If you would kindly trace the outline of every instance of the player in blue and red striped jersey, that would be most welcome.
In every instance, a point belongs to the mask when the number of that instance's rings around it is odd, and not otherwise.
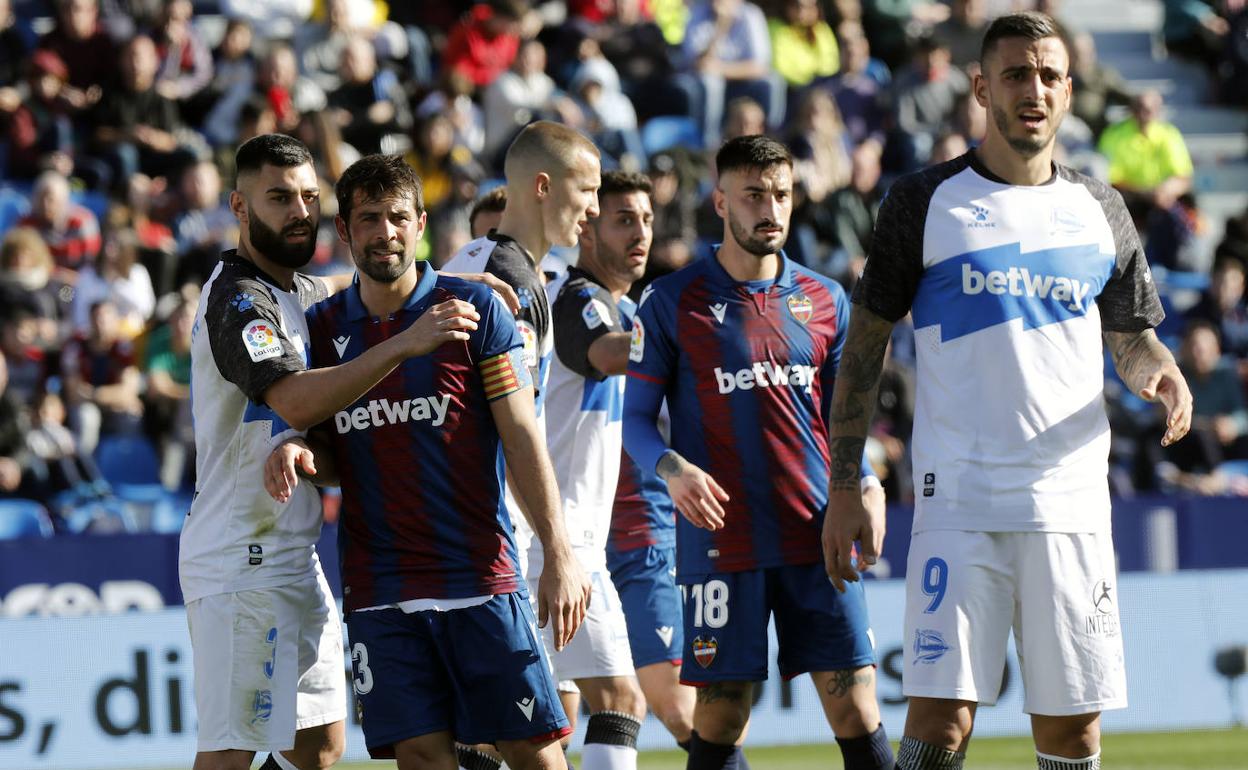
[[[837,594],[824,572],[820,539],[828,482],[827,410],[848,316],[848,302],[839,284],[791,262],[783,253],[792,207],[792,159],[785,146],[763,136],[745,136],[727,142],[717,153],[716,210],[725,221],[724,241],[712,256],[656,281],[644,295],[634,327],[625,405],[625,448],[641,468],[654,468],[667,485],[677,511],[677,578],[685,594],[682,680],[698,688],[688,769],[715,770],[733,765],[750,711],[754,682],[767,678],[767,620],[773,616],[779,641],[779,667],[786,678],[810,672],[849,770],[894,766],[875,698],[874,658],[861,583],[853,593]],[[655,422],[665,397],[671,419],[671,447],[663,441]],[[882,491],[864,490],[871,507],[883,508]]]
[[[363,729],[372,757],[396,757],[399,769],[456,766],[455,741],[496,744],[512,768],[565,768],[559,741],[568,731],[517,562],[516,546],[502,492],[504,458],[527,469],[514,483],[545,549],[546,560],[537,593],[542,626],[552,616],[556,648],[566,645],[584,616],[590,586],[573,555],[558,513],[558,492],[534,414],[532,385],[513,316],[489,288],[443,276],[413,258],[426,221],[418,176],[398,157],[374,155],[354,163],[338,182],[338,233],[350,247],[359,272],[356,284],[307,311],[313,367],[351,360],[411,325],[432,307],[453,297],[471,303],[481,318],[472,330],[426,355],[407,359],[358,399],[320,426],[310,444],[326,443],[323,451],[298,450],[270,459],[269,476],[279,496],[288,492],[294,462],[318,479],[332,482],[335,471],[344,494],[339,538],[345,612],[351,639],[355,689],[363,710]]]

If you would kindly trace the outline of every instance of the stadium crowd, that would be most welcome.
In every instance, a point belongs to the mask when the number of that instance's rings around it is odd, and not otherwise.
[[[603,152],[603,167],[645,171],[652,179],[656,222],[648,279],[704,255],[723,227],[710,202],[710,158],[724,139],[763,132],[784,141],[795,153],[796,198],[787,255],[852,287],[868,253],[880,201],[896,176],[959,156],[981,141],[991,118],[970,92],[984,28],[999,13],[1033,6],[1063,19],[1056,0],[904,0],[446,0],[434,3],[368,0],[0,0],[0,496],[36,500],[48,507],[61,530],[100,522],[74,512],[118,500],[95,459],[118,441],[145,440],[156,452],[160,484],[172,491],[192,488],[194,446],[189,406],[190,342],[198,291],[223,250],[236,245],[238,224],[225,202],[236,148],[252,136],[288,132],[311,146],[326,192],[351,162],[370,153],[402,154],[421,177],[430,222],[421,255],[438,266],[473,236],[469,215],[477,198],[500,185],[502,155],[517,132],[536,119],[554,119],[586,132]],[[1218,469],[1248,457],[1248,298],[1248,211],[1230,220],[1216,249],[1198,236],[1207,225],[1193,192],[1193,162],[1157,91],[1132,92],[1117,72],[1098,61],[1092,35],[1067,23],[1075,101],[1059,135],[1059,161],[1112,182],[1128,203],[1154,269],[1194,275],[1206,288],[1195,302],[1170,299],[1163,339],[1174,349],[1196,397],[1192,439],[1161,450],[1162,414],[1117,384],[1106,391],[1114,430],[1112,486],[1119,495],[1155,490],[1216,494],[1248,491],[1248,481]],[[902,323],[891,341],[869,451],[893,502],[912,498],[907,444],[913,419],[913,329]],[[1230,40],[1248,21],[1242,2],[1166,2],[1164,39],[1172,54],[1207,64],[1212,82],[1230,84],[1246,65]],[[352,258],[333,230],[333,195],[323,194],[324,214],[312,271],[325,274],[349,271]],[[1226,87],[1221,99],[1231,103],[1245,92]]]

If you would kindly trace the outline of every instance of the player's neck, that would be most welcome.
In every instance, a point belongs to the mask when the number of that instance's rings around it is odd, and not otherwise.
[[[1008,145],[1004,137],[996,133],[989,133],[982,145],[973,151],[981,164],[996,176],[1012,185],[1031,186],[1043,184],[1053,176],[1052,158],[1053,152],[1053,142],[1035,155],[1029,158],[1023,156]]]
[[[729,275],[737,282],[757,281],[774,279],[779,271],[780,259],[778,254],[770,254],[761,257],[748,252],[741,248],[730,235],[716,252],[716,259]]]
[[[528,253],[536,269],[540,263],[551,247],[551,242],[546,240],[540,212],[522,212],[518,206],[504,209],[496,232],[511,238],[521,245]]]
[[[611,271],[606,269],[597,261],[596,256],[583,247],[576,266],[580,270],[588,274],[598,283],[607,289],[617,302],[631,288],[631,284],[622,280]]]
[[[285,291],[290,291],[293,286],[294,269],[281,265],[271,260],[249,247],[241,238],[237,250],[239,256],[251,262],[272,279]]]
[[[415,262],[406,272],[393,282],[386,283],[377,281],[360,272],[360,295],[362,303],[372,317],[385,318],[397,312],[405,305],[418,283],[424,263]]]

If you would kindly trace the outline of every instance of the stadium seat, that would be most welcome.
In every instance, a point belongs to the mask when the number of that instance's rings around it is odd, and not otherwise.
[[[26,537],[51,537],[54,533],[52,521],[43,505],[36,501],[21,499],[0,500],[0,539],[14,539]]]
[[[152,507],[150,522],[150,530],[155,533],[168,534],[175,534],[180,532],[190,508],[192,498],[191,494],[177,493],[167,493]]]
[[[662,115],[654,117],[647,121],[641,129],[642,145],[648,157],[675,146],[683,145],[693,149],[700,149],[702,144],[701,130],[695,121],[690,117]]]
[[[65,525],[71,533],[110,534],[139,531],[132,508],[126,503],[118,499],[92,501],[76,506],[64,514]]]
[[[159,459],[155,449],[146,437],[136,436],[105,436],[101,437],[95,453],[96,461],[101,473],[115,487],[120,484],[140,485],[151,484],[159,484]]]

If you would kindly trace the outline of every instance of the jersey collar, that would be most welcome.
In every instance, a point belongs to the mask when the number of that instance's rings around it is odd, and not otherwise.
[[[421,271],[417,284],[402,307],[402,311],[412,311],[416,305],[432,292],[436,284],[438,274],[431,264],[425,261],[417,261],[417,268]],[[357,271],[356,276],[346,293],[346,306],[348,320],[353,321],[367,320],[372,317],[362,301],[360,294],[359,276]]]
[[[717,253],[723,243],[712,246],[712,252],[707,258],[709,265],[709,271],[714,279],[733,286],[743,285],[747,282],[739,282],[731,276],[717,259]],[[779,263],[777,276],[772,285],[781,289],[786,289],[792,286],[794,282],[792,264],[783,250],[778,254]]]
[[[251,260],[239,255],[237,249],[230,249],[222,252],[221,258],[222,262],[237,264],[252,272],[254,276],[270,286],[274,290],[289,294],[296,292],[295,277],[300,274],[296,271],[292,277],[292,287],[289,291],[282,288],[281,284]]]

